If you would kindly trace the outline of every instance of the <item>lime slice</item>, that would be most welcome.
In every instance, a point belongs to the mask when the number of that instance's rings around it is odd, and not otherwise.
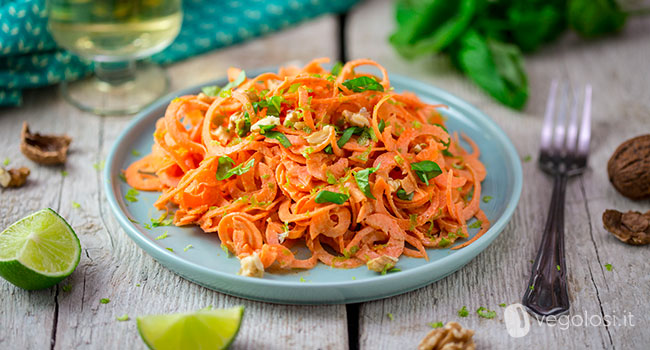
[[[80,259],[81,248],[78,238],[67,222],[52,209],[47,208],[34,213],[16,222],[0,233],[0,276],[17,286],[28,290],[41,289],[51,287],[71,274],[77,266]]]
[[[244,309],[241,305],[230,309],[203,309],[195,312],[163,315],[150,315],[137,318],[138,330],[143,340],[150,349],[160,350],[173,349],[227,349],[235,338],[239,330]]]

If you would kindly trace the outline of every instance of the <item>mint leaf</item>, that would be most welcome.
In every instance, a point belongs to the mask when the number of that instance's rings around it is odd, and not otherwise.
[[[285,135],[280,132],[276,131],[266,131],[264,135],[268,138],[270,138],[275,139],[279,141],[281,145],[287,148],[291,147],[292,145],[289,139]]]
[[[221,156],[218,161],[219,163],[216,174],[216,177],[219,181],[227,179],[234,175],[241,175],[247,172],[251,169],[254,164],[254,159],[250,159],[246,165],[240,164],[233,168],[234,161],[230,157],[226,156]]]
[[[367,168],[359,171],[354,174],[355,179],[358,187],[366,196],[370,198],[375,199],[375,198],[371,192],[369,182],[369,175],[377,171],[381,164],[378,164],[378,166],[373,168]]]
[[[315,202],[319,204],[326,203],[334,203],[340,205],[344,203],[349,199],[349,195],[323,190],[318,193],[315,198]]]
[[[412,170],[414,170],[416,174],[420,179],[422,181],[429,185],[429,180],[434,178],[443,173],[439,166],[435,162],[426,160],[420,162],[412,163],[411,166]]]
[[[402,200],[412,201],[414,194],[414,192],[408,193],[402,188],[401,188],[396,191],[396,193],[397,197]]]
[[[208,86],[202,87],[202,92],[207,95],[213,97],[217,96],[221,90],[221,89],[222,88],[217,85],[211,85],[213,86]]]

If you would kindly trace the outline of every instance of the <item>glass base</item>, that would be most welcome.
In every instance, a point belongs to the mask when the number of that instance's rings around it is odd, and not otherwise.
[[[95,66],[95,75],[78,81],[60,83],[61,95],[69,102],[82,110],[101,115],[127,115],[136,113],[162,96],[169,90],[169,80],[165,71],[156,64],[145,62],[137,62],[137,68],[134,62],[122,63],[122,67],[108,69]],[[102,66],[97,61],[95,65]]]

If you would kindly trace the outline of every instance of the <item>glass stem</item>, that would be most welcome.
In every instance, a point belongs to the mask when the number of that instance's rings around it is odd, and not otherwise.
[[[133,59],[129,61],[115,62],[95,62],[94,71],[98,79],[113,86],[121,85],[130,81],[134,80],[136,72],[136,63]]]

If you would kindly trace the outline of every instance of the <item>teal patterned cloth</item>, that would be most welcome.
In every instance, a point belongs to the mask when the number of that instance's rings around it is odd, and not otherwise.
[[[359,0],[183,0],[184,15],[182,29],[175,41],[166,49],[152,57],[153,61],[163,64],[174,62],[218,48],[227,46],[282,29],[322,14],[344,12]],[[0,0],[0,105],[19,105],[21,101],[21,90],[28,88],[54,84],[64,80],[74,80],[89,74],[92,70],[90,64],[58,47],[47,30],[47,14],[45,8],[45,0]]]

